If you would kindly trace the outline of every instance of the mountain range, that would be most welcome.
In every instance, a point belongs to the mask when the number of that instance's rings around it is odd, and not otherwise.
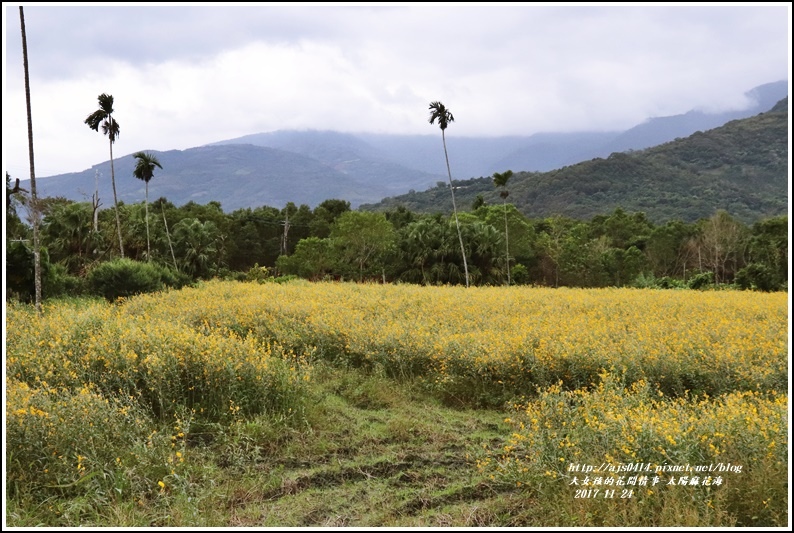
[[[509,201],[522,213],[531,218],[559,215],[577,219],[586,219],[620,208],[629,211],[642,211],[652,222],[661,223],[676,219],[689,222],[708,217],[721,208],[748,225],[762,219],[786,214],[788,206],[788,127],[789,121],[788,98],[783,98],[769,111],[755,116],[731,121],[724,125],[650,148],[625,152],[614,152],[606,158],[597,158],[546,172],[517,172],[508,183]],[[384,210],[404,207],[415,212],[450,212],[452,208],[448,184],[441,183],[428,190],[387,198],[378,203],[361,205],[362,210]],[[453,181],[458,206],[467,209],[479,198],[479,203],[502,204],[500,194],[490,177]]]
[[[254,134],[185,150],[149,151],[158,157],[163,167],[149,184],[149,199],[164,196],[174,203],[219,201],[225,211],[265,205],[280,207],[289,202],[314,206],[329,198],[348,200],[354,208],[413,191],[428,189],[447,178],[440,134],[406,135],[281,130],[275,132]],[[451,129],[446,133],[453,178],[464,179],[490,175],[510,168],[515,171],[546,172],[591,159],[608,157],[611,153],[643,149],[716,127],[736,119],[750,117],[767,110],[788,94],[788,81],[779,81],[754,88],[745,95],[754,104],[743,110],[720,113],[708,113],[694,110],[681,115],[653,118],[623,132],[538,133],[530,136],[489,137],[456,137]],[[36,183],[41,196],[59,196],[78,201],[89,200],[98,181],[100,199],[107,208],[112,202],[109,160],[83,171],[42,178]],[[144,183],[131,177],[135,159],[129,154],[114,160],[118,199],[130,203],[142,201],[144,194]]]

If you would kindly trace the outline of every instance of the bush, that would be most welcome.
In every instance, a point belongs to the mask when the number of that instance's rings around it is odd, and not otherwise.
[[[714,283],[714,276],[713,272],[702,272],[692,277],[688,282],[688,288],[697,290],[706,288]]]
[[[272,280],[273,278],[272,270],[265,266],[260,267],[257,262],[251,269],[247,271],[244,275],[243,281],[250,282],[257,282],[262,283],[269,280]]]
[[[680,280],[666,276],[658,278],[651,274],[640,273],[635,280],[632,286],[636,288],[663,289],[678,289],[687,288],[687,284]]]
[[[736,279],[736,283],[741,289],[746,290],[750,289],[768,292],[776,290],[780,287],[780,282],[774,271],[764,264],[756,263],[752,263],[741,269],[737,272]]]
[[[60,264],[52,264],[42,282],[42,289],[43,297],[48,298],[64,296],[79,296],[85,292],[85,285],[84,280],[78,277],[68,274],[66,267]]]
[[[522,264],[517,264],[511,268],[511,278],[512,283],[516,285],[521,285],[529,283],[529,275],[528,270],[526,266]]]
[[[160,272],[161,280],[164,285],[175,289],[179,289],[185,286],[191,285],[193,281],[192,277],[185,273],[174,271],[173,269],[163,266],[157,266]]]
[[[93,294],[101,295],[111,302],[120,297],[125,297],[137,294],[162,290],[164,286],[164,276],[167,281],[176,282],[176,276],[162,268],[150,263],[144,263],[125,258],[102,263],[92,270],[87,277],[89,287]]]

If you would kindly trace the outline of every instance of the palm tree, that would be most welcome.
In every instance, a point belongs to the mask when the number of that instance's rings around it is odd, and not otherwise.
[[[156,156],[152,154],[142,152],[138,152],[132,155],[137,160],[133,174],[135,178],[145,181],[145,211],[147,239],[147,260],[150,260],[150,243],[149,230],[148,207],[148,183],[153,178],[155,166],[162,169],[162,167]]]
[[[34,275],[35,307],[38,314],[42,312],[41,306],[42,288],[39,235],[40,213],[37,197],[34,164],[33,140],[31,106],[29,76],[29,68],[27,50],[25,25],[23,7],[19,7],[20,16],[24,71],[27,113],[30,176],[31,184],[31,203],[33,219],[34,257]]]
[[[500,192],[500,196],[503,200],[505,221],[505,236],[507,268],[507,285],[511,284],[510,274],[509,253],[508,231],[506,199],[508,197],[509,193],[506,188],[507,183],[513,174],[512,170],[508,170],[502,173],[494,173],[493,176],[494,183],[496,187],[501,187],[504,189]]]
[[[119,241],[120,254],[123,259],[124,255],[122,236],[115,181],[113,153],[112,146],[116,139],[119,135],[120,129],[118,122],[112,117],[114,100],[112,95],[103,93],[98,96],[99,108],[85,119],[84,123],[96,132],[101,124],[103,134],[108,135],[110,146],[111,178],[114,197],[114,203],[117,229]]]
[[[469,287],[469,277],[468,268],[464,246],[458,219],[453,184],[452,185],[451,173],[445,139],[445,130],[450,123],[454,121],[454,118],[450,111],[439,101],[430,102],[430,112],[429,123],[432,125],[437,120],[442,133],[442,139],[444,147],[445,156],[452,199],[454,216],[462,254],[463,258],[466,286]]]

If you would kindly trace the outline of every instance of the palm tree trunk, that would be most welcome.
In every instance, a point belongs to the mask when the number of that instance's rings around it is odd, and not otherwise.
[[[147,261],[150,261],[151,254],[150,253],[150,238],[149,229],[148,206],[148,180],[145,184],[145,216],[147,236]]]
[[[176,261],[172,243],[170,238],[170,234],[163,206],[161,203],[161,208],[163,216],[166,233],[172,258],[176,272],[180,272]]]
[[[120,251],[120,255],[123,260],[124,257],[123,242],[122,237],[118,204],[115,182],[114,165],[112,146],[114,140],[110,139],[110,150],[111,172],[111,178],[114,197],[114,202],[117,230],[119,241]]]
[[[27,50],[25,25],[23,7],[19,6],[20,13],[21,33],[23,49],[23,56],[25,83],[27,114],[30,176],[31,184],[31,201],[33,222],[34,258],[34,273],[35,309],[38,314],[42,313],[41,303],[42,295],[39,231],[40,215],[37,197],[34,164],[33,136],[29,76],[29,68]]]
[[[447,167],[451,193],[452,195],[453,211],[463,259],[465,276],[466,287],[469,288],[469,276],[465,251],[458,219],[454,192],[454,188],[452,183],[450,165],[449,165],[447,148],[446,146],[444,130],[442,128],[442,139],[444,147],[446,163]]]
[[[511,284],[510,271],[509,248],[508,233],[507,214],[506,203],[506,199],[503,200],[505,223],[505,230],[506,250],[507,280],[509,285]]]

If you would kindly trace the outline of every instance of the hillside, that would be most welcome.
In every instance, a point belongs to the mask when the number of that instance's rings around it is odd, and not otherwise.
[[[645,212],[651,220],[660,222],[672,219],[680,219],[690,222],[710,215],[721,208],[747,223],[788,212],[788,110],[786,98],[777,104],[772,111],[749,118],[732,121],[723,126],[641,151],[614,153],[605,159],[599,158],[545,173],[517,172],[509,184],[509,201],[528,217],[560,215],[583,219],[621,207],[627,210]],[[381,210],[402,206],[421,212],[447,212],[452,209],[448,186],[437,186],[431,189],[386,199],[377,204],[363,205],[362,209]],[[466,208],[481,194],[487,203],[502,203],[490,178],[455,181],[457,204]]]
[[[395,170],[385,165],[380,169],[372,162],[344,162],[333,165],[293,152],[248,144],[229,144],[208,146],[163,152],[154,151],[164,169],[158,170],[149,185],[149,199],[163,196],[178,205],[191,201],[203,204],[213,200],[220,201],[225,211],[265,205],[282,206],[289,202],[304,203],[313,207],[329,198],[344,198],[356,206],[363,202],[372,202],[415,186],[425,187],[435,182],[438,177],[407,169],[399,173],[405,182],[376,182],[366,176],[394,176]],[[110,164],[108,160],[82,172],[62,175],[38,180],[37,185],[42,196],[62,196],[80,202],[90,198],[94,191],[96,171],[100,173],[99,190],[103,205],[110,206],[113,198],[110,180]],[[120,200],[129,203],[140,202],[144,197],[144,183],[133,177],[134,159],[130,154],[114,160],[117,192]]]

